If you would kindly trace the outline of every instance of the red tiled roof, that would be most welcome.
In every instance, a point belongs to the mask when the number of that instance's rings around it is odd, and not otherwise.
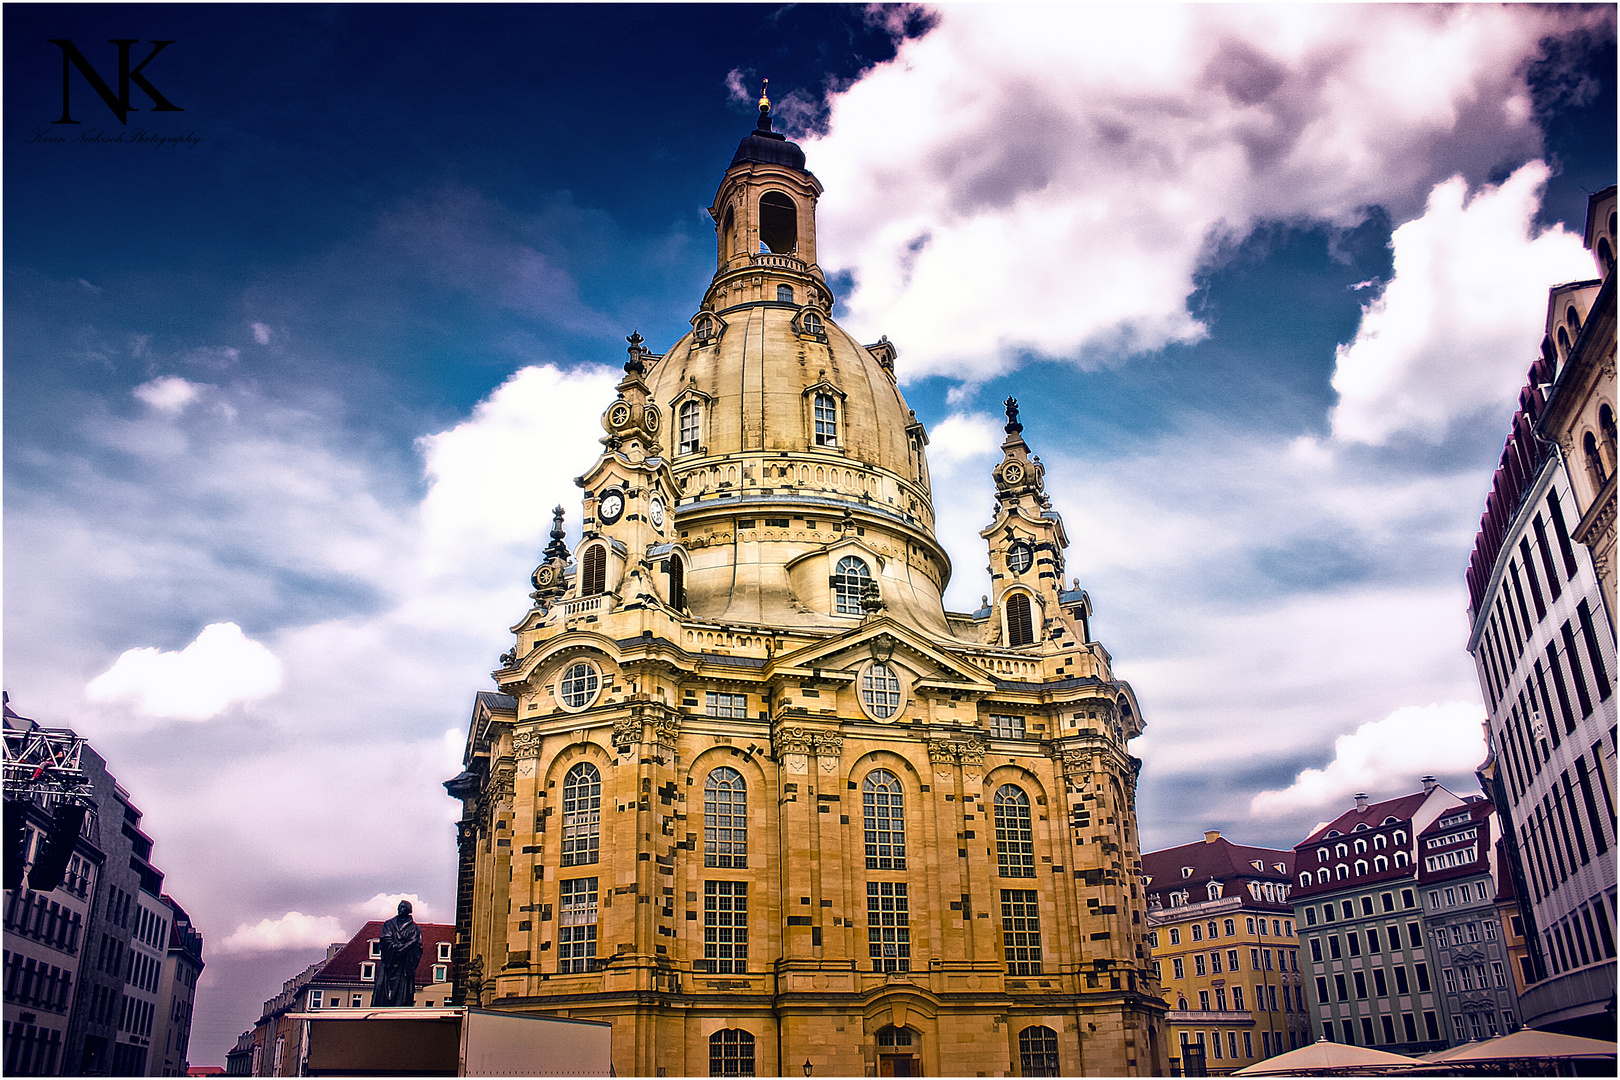
[[[1372,804],[1363,810],[1353,808],[1332,821],[1314,831],[1293,850],[1298,851],[1318,842],[1330,832],[1336,830],[1343,835],[1353,832],[1358,824],[1364,824],[1370,829],[1376,828],[1389,818],[1408,822],[1422,805],[1428,794],[1422,791]]]
[[[364,983],[360,975],[360,964],[375,961],[370,952],[370,942],[380,939],[384,921],[374,920],[368,922],[327,962],[310,982],[311,986]],[[432,966],[445,962],[438,959],[438,943],[443,942],[454,942],[455,926],[443,924],[418,923],[423,939],[423,953],[415,975],[415,984],[419,987],[431,984]]]
[[[1224,883],[1245,880],[1292,882],[1293,851],[1235,844],[1221,836],[1211,841],[1200,841],[1141,855],[1143,877],[1151,879],[1144,887],[1149,894],[1203,885],[1212,879]],[[1229,891],[1226,896],[1241,895],[1247,905],[1253,901],[1245,892]],[[1183,875],[1183,868],[1191,868],[1191,875]],[[1253,862],[1259,862],[1264,869],[1256,870]],[[1279,862],[1285,868],[1281,871],[1274,869]]]

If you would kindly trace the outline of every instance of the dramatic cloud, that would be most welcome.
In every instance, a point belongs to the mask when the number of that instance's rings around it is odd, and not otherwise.
[[[354,905],[353,910],[358,917],[367,921],[379,919],[385,920],[396,916],[399,902],[404,901],[411,903],[413,918],[419,922],[434,922],[432,909],[415,893],[397,893],[391,894],[379,893],[367,901]]]
[[[1592,264],[1579,236],[1556,227],[1536,235],[1533,224],[1549,169],[1540,160],[1524,165],[1499,187],[1486,187],[1469,196],[1465,179],[1456,176],[1433,189],[1424,215],[1397,228],[1393,233],[1394,274],[1381,296],[1365,307],[1356,339],[1339,347],[1333,384],[1341,399],[1332,414],[1333,432],[1340,439],[1380,444],[1396,432],[1408,432],[1434,443],[1442,442],[1449,421],[1490,407],[1499,411],[1514,400],[1542,336],[1549,285],[1592,274]]]
[[[180,412],[198,396],[199,387],[177,376],[164,376],[139,385],[133,391],[134,396],[148,405],[163,412]]]
[[[322,948],[333,942],[345,941],[348,936],[335,916],[310,916],[297,911],[290,911],[278,918],[262,920],[254,925],[243,924],[217,944],[218,951],[225,954],[241,954]]]
[[[251,328],[255,342],[260,345],[267,345],[271,342],[272,333],[271,328],[266,324],[259,322],[253,322]]]
[[[194,641],[178,652],[165,652],[155,648],[137,648],[124,651],[111,668],[87,684],[86,695],[91,702],[130,702],[139,715],[196,721],[212,719],[233,705],[274,694],[282,685],[282,664],[267,647],[246,637],[236,623],[219,623],[206,626]]]
[[[1378,800],[1414,789],[1420,776],[1467,773],[1483,761],[1487,751],[1483,732],[1484,712],[1482,706],[1461,701],[1421,706],[1407,706],[1378,721],[1368,723],[1335,740],[1333,759],[1322,769],[1311,768],[1300,771],[1293,784],[1282,790],[1264,790],[1253,797],[1250,808],[1256,816],[1288,814],[1302,810],[1323,811],[1332,817],[1332,808],[1347,803],[1352,795],[1366,792]]]
[[[1385,206],[1398,223],[1418,213],[1435,184],[1456,173],[1477,184],[1502,164],[1526,162],[1541,150],[1524,73],[1543,36],[1595,13],[1522,6],[1297,5],[1156,7],[963,5],[940,9],[938,26],[832,99],[827,134],[806,144],[826,191],[818,209],[822,263],[855,276],[845,321],[888,333],[908,346],[907,378],[938,373],[973,381],[1010,369],[1028,354],[1067,358],[1090,366],[1206,333],[1187,305],[1197,271],[1263,221],[1358,225],[1370,206]]]

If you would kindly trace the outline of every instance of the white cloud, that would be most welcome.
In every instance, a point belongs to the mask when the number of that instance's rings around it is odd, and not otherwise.
[[[177,376],[163,376],[139,385],[133,391],[134,396],[148,405],[163,412],[178,413],[198,397],[200,386]]]
[[[277,919],[263,919],[255,925],[243,924],[217,944],[219,951],[228,954],[241,954],[319,948],[323,949],[331,943],[345,941],[348,936],[335,916],[310,916],[297,911],[290,911]]]
[[[251,329],[256,343],[262,346],[269,344],[272,336],[271,328],[266,324],[259,322],[252,322]]]
[[[408,901],[412,906],[412,917],[417,922],[429,922],[433,921],[431,908],[415,893],[379,893],[365,901],[354,905],[353,910],[357,916],[368,921],[372,920],[393,918],[397,914],[398,904],[402,901]]]
[[[1394,274],[1380,296],[1365,307],[1355,340],[1339,347],[1333,383],[1341,398],[1332,412],[1333,433],[1338,439],[1380,444],[1399,431],[1440,442],[1450,420],[1512,402],[1539,347],[1550,285],[1591,274],[1591,264],[1579,237],[1559,227],[1536,234],[1534,220],[1550,169],[1538,159],[1519,168],[1505,183],[1469,194],[1467,182],[1458,175],[1433,188],[1424,215],[1401,226],[1393,232]]]
[[[181,652],[165,652],[155,648],[133,648],[122,653],[112,667],[86,685],[86,697],[94,703],[129,702],[140,715],[196,721],[211,719],[236,704],[262,698],[278,691],[282,684],[282,664],[266,646],[247,638],[235,623],[208,624]]]
[[[1218,249],[1267,220],[1352,226],[1374,205],[1388,206],[1397,222],[1419,212],[1433,185],[1456,172],[1478,182],[1505,161],[1526,161],[1541,151],[1523,73],[1543,34],[1592,14],[1519,6],[1299,5],[1160,5],[1146,10],[1123,5],[959,5],[940,8],[937,27],[833,97],[827,136],[805,141],[811,165],[826,187],[818,208],[821,262],[857,278],[844,319],[906,342],[908,379],[934,373],[975,381],[1016,366],[1029,353],[1093,363],[1200,337],[1205,329],[1186,309],[1196,273]]]
[[[1451,702],[1421,706],[1405,706],[1379,721],[1366,723],[1335,741],[1333,759],[1322,769],[1311,768],[1301,771],[1289,788],[1259,792],[1251,801],[1250,812],[1256,816],[1284,815],[1346,803],[1354,793],[1371,793],[1377,800],[1416,789],[1416,780],[1423,775],[1467,773],[1484,760],[1487,751],[1483,731],[1484,714],[1480,704]]]

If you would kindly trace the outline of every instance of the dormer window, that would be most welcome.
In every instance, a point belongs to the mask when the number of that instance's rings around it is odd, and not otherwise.
[[[1195,870],[1191,867],[1181,867],[1181,873],[1183,878],[1190,878]]]
[[[834,447],[838,446],[838,407],[836,398],[832,394],[818,393],[814,399],[814,425],[815,445],[819,446]]]
[[[700,446],[700,404],[693,399],[681,404],[678,415],[678,454],[696,453]]]
[[[824,324],[820,315],[813,311],[807,311],[800,322],[805,333],[818,336],[824,333]]]
[[[832,580],[836,613],[856,615],[864,614],[861,597],[866,585],[872,581],[869,569],[864,561],[854,556],[846,556],[838,562]]]
[[[714,336],[715,330],[715,321],[711,316],[705,315],[697,320],[694,327],[695,336],[701,341],[706,341]]]

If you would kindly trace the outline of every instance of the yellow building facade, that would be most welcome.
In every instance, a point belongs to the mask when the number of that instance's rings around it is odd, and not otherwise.
[[[765,102],[758,128],[742,141],[714,200],[718,269],[684,336],[658,355],[632,335],[625,377],[603,415],[603,453],[582,478],[583,539],[570,554],[559,522],[492,693],[477,694],[462,773],[445,786],[462,804],[454,999],[489,1007],[611,1021],[618,1075],[1161,1075],[1167,1070],[1164,1010],[1147,956],[1134,806],[1138,762],[1126,745],[1143,728],[1135,699],[1089,631],[1089,597],[1064,581],[1066,537],[1011,400],[986,541],[991,587],[979,612],[948,613],[941,602],[951,563],[935,536],[925,431],[899,393],[891,343],[859,344],[832,320],[833,297],[816,262],[815,205],[821,189],[798,148],[773,131]]]
[[[1167,1030],[1172,1068],[1179,1075],[1227,1075],[1264,1059],[1308,1044],[1312,1040],[1290,901],[1294,852],[1233,844],[1212,829],[1201,842],[1144,854],[1144,889],[1148,899],[1149,945],[1167,1008]]]

